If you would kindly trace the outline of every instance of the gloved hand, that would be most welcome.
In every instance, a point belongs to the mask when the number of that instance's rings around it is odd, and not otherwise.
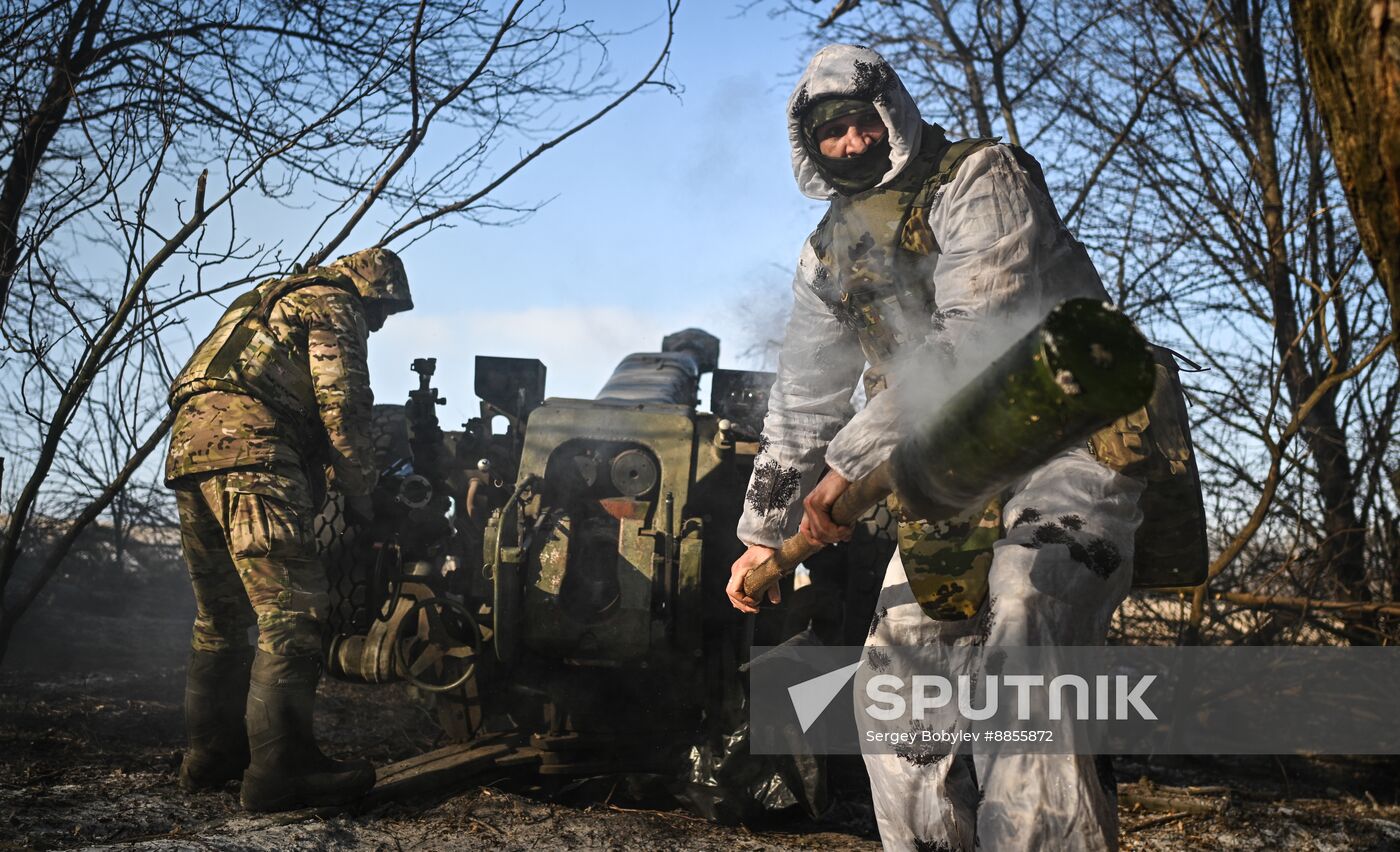
[[[372,524],[374,517],[373,501],[370,495],[346,495],[345,500],[345,508],[348,525],[362,529],[368,528]]]

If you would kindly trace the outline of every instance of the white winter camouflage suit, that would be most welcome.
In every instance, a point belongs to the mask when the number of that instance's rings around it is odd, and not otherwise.
[[[925,615],[912,594],[897,551],[888,567],[867,645],[943,648],[1103,644],[1111,615],[1130,587],[1133,536],[1141,518],[1136,502],[1142,486],[1100,464],[1083,448],[1058,455],[1014,486],[1004,509],[1005,537],[996,544],[989,576],[989,595],[976,618],[939,622]],[[930,206],[927,221],[942,252],[932,274],[942,326],[926,344],[984,360],[1067,297],[1107,297],[1082,247],[1062,225],[1050,199],[1032,183],[1006,145],[992,145],[969,156]],[[882,841],[889,850],[1099,850],[1116,848],[1117,814],[1112,781],[1090,755],[957,755],[931,762],[887,754],[865,755]],[[763,445],[738,535],[745,544],[777,547],[801,522],[801,500],[815,485],[825,466],[852,481],[884,461],[896,441],[903,379],[896,374],[887,390],[856,414],[850,400],[866,362],[854,332],[841,324],[812,288],[820,262],[809,241],[803,245],[793,286],[794,300],[765,424]],[[919,148],[922,123],[917,107],[882,57],[866,48],[833,44],[813,57],[788,106],[794,173],[803,194],[826,201],[837,194],[806,154],[800,130],[801,105],[828,96],[855,96],[868,84],[872,63],[885,67],[884,90],[873,102],[889,133],[891,167],[881,185],[895,177]],[[1094,570],[1082,560],[1086,545],[1121,556],[1111,571]],[[862,698],[868,665],[857,674],[856,696]]]

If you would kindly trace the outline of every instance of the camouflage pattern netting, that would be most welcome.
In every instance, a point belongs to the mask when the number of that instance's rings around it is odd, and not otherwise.
[[[856,522],[863,527],[868,535],[877,540],[887,542],[895,542],[899,522],[889,507],[886,501],[880,501]]]
[[[365,569],[366,561],[357,555],[355,532],[346,519],[344,497],[335,487],[327,491],[321,507],[312,523],[318,551],[326,569],[329,587],[327,630],[330,636],[345,636],[365,631],[379,613],[372,608],[377,601],[373,591],[374,580]],[[373,446],[376,467],[381,470],[410,457],[407,420],[403,405],[377,404],[373,408],[369,431]]]
[[[326,630],[330,636],[347,635],[364,630],[374,617],[367,608],[370,595],[370,578],[355,570],[358,564],[353,547],[354,541],[345,515],[344,498],[338,491],[330,490],[312,523],[318,554],[326,572],[328,587]]]

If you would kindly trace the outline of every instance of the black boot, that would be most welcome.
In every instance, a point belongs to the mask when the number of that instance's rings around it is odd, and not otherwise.
[[[241,795],[242,805],[249,811],[280,811],[306,807],[344,804],[362,797],[374,784],[374,770],[367,761],[338,762],[323,756],[315,742],[313,732],[313,711],[316,687],[322,670],[319,657],[279,657],[259,650],[254,658],[247,701],[247,731],[252,761],[244,774]]]
[[[249,764],[249,750],[244,721],[252,649],[242,649],[218,653],[192,651],[187,671],[184,711],[189,746],[184,755],[179,770],[180,786],[188,792],[215,789],[230,781],[237,780]]]

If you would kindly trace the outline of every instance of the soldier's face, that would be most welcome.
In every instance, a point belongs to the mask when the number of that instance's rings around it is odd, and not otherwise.
[[[886,137],[886,129],[877,112],[873,109],[834,119],[817,127],[814,136],[821,154],[829,158],[843,158],[859,156]]]

